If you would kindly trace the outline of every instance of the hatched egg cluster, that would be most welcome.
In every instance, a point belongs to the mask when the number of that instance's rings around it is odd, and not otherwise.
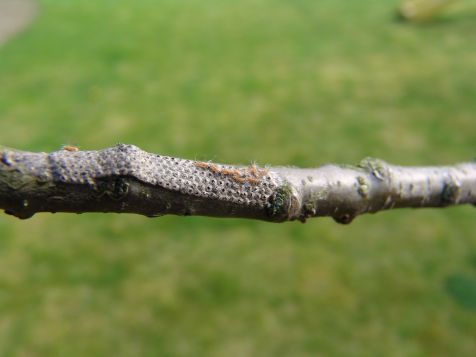
[[[49,154],[49,161],[54,180],[66,183],[81,184],[85,183],[94,184],[95,179],[113,176],[123,176],[132,177],[142,182],[185,194],[201,197],[228,201],[236,203],[264,207],[274,191],[280,184],[280,179],[275,174],[262,170],[258,180],[244,168],[215,164],[209,166],[214,168],[212,170],[206,165],[199,165],[197,161],[176,158],[147,153],[132,145],[119,144],[117,146],[100,151],[57,151]],[[235,172],[239,170],[244,174],[239,177],[230,175],[229,172]]]

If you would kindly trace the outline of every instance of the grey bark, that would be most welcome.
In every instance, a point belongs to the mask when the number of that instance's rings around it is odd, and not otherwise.
[[[39,212],[105,212],[134,213],[154,217],[167,214],[249,218],[275,222],[294,220],[305,221],[309,217],[330,216],[340,223],[349,223],[360,214],[405,207],[445,207],[450,205],[469,204],[476,205],[476,162],[461,163],[453,166],[431,167],[404,167],[392,165],[377,159],[367,158],[357,165],[326,165],[318,168],[306,169],[287,167],[234,166],[182,159],[148,153],[132,145],[120,144],[114,147],[98,151],[77,151],[73,148],[67,148],[47,154],[28,152],[7,148],[0,148],[0,207],[7,213],[23,219],[28,218]]]

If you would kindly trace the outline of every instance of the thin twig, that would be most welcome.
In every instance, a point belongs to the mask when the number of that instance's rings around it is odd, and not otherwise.
[[[27,152],[6,148],[0,148],[0,207],[7,213],[20,218],[28,218],[39,212],[106,212],[135,213],[153,217],[169,214],[184,215],[199,215],[219,217],[238,217],[278,222],[293,220],[305,221],[309,217],[330,216],[340,223],[348,223],[361,214],[402,207],[445,207],[450,205],[469,204],[476,205],[476,162],[471,162],[443,167],[404,167],[392,165],[380,160],[367,158],[358,165],[326,165],[318,168],[304,169],[285,167],[273,167],[261,168],[254,164],[246,167],[188,160],[148,153],[132,145],[120,144],[114,147],[99,151],[71,150],[67,148],[47,154]]]

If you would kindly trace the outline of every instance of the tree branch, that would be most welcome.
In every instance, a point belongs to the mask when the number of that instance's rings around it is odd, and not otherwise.
[[[391,165],[381,160],[366,158],[358,166],[340,165],[327,165],[313,169],[305,169],[286,167],[233,166],[168,157],[145,152],[132,145],[120,144],[114,147],[99,151],[78,151],[69,147],[49,154],[27,152],[6,148],[0,148],[0,207],[7,213],[23,219],[28,218],[39,212],[105,212],[134,213],[154,217],[167,214],[184,215],[200,215],[218,217],[240,217],[276,222],[295,220],[305,221],[309,217],[330,216],[340,223],[349,223],[360,214],[402,207],[442,207],[461,204],[476,204],[476,162],[444,167],[403,167]]]

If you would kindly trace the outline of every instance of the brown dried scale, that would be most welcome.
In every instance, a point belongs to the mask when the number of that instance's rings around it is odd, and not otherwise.
[[[132,177],[142,182],[153,185],[157,185],[167,189],[195,196],[212,198],[261,207],[265,206],[274,189],[280,185],[280,179],[271,172],[253,165],[247,168],[242,168],[226,165],[206,163],[147,153],[132,145],[119,144],[117,146],[100,151],[57,151],[48,155],[52,175],[55,181],[75,184],[94,183],[96,179],[113,176],[121,176]]]

